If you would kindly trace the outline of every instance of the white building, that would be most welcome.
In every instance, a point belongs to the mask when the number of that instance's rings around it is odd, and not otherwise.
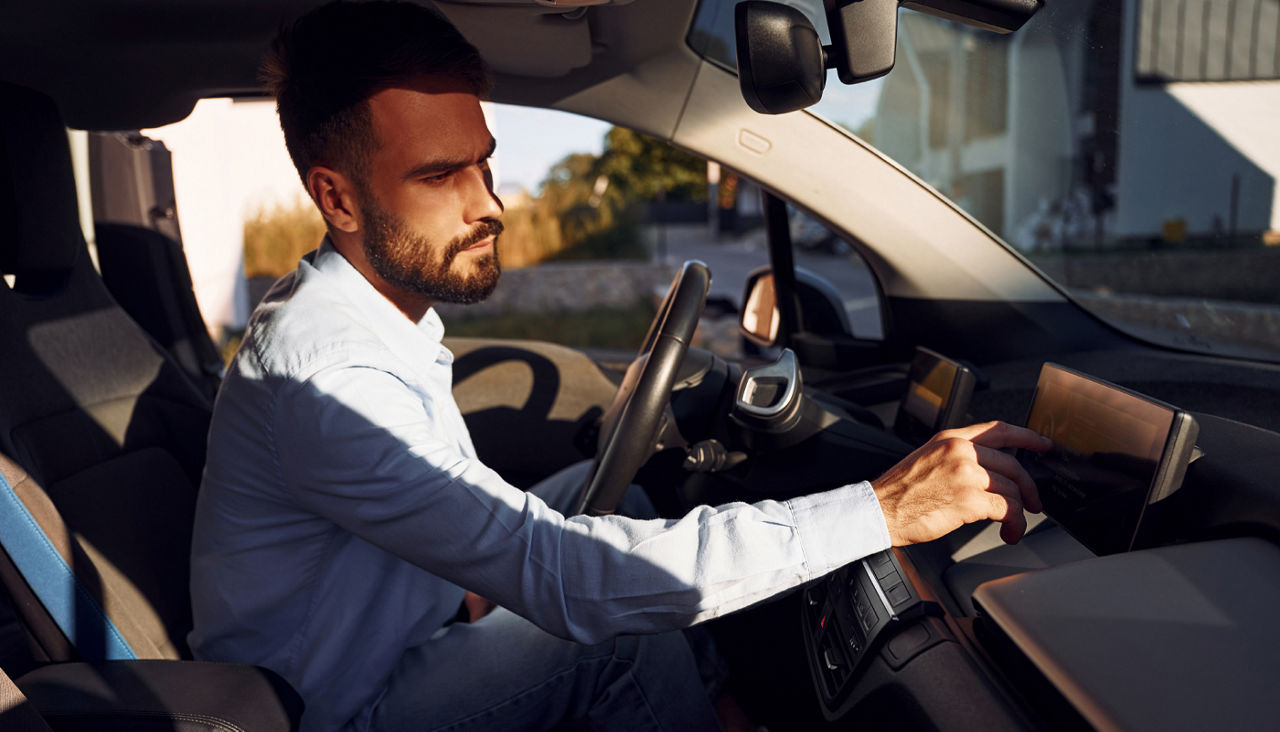
[[[901,13],[897,67],[884,83],[872,131],[876,146],[917,173],[1019,247],[1105,246],[1164,238],[1223,238],[1233,233],[1249,237],[1280,230],[1280,135],[1276,118],[1280,105],[1280,0],[1096,0],[1092,3],[1049,2],[1023,30],[1007,36],[978,31],[917,13]]]

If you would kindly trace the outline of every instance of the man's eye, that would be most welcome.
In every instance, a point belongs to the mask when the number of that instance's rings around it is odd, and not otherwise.
[[[429,184],[438,184],[442,183],[448,179],[451,173],[442,173],[429,176],[425,176],[420,179],[423,182]]]

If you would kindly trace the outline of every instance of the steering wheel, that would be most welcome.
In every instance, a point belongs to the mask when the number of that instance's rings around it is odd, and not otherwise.
[[[613,513],[636,473],[652,453],[679,369],[705,303],[711,277],[709,267],[700,261],[690,260],[685,263],[673,282],[656,314],[637,357],[629,367],[619,388],[603,417],[597,452],[592,469],[575,505],[575,512],[590,515],[605,515]]]

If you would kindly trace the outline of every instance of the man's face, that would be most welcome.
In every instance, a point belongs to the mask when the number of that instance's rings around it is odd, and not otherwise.
[[[369,101],[372,123],[379,145],[370,162],[366,181],[360,186],[359,200],[362,216],[362,245],[372,268],[390,285],[435,301],[470,303],[481,301],[492,292],[500,275],[495,242],[503,227],[498,218],[503,209],[493,193],[488,161],[495,145],[483,118],[478,98],[460,82],[440,77],[423,77],[411,83],[377,92]]]

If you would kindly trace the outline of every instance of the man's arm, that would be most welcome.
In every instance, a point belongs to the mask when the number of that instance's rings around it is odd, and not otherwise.
[[[589,643],[621,633],[654,632],[684,626],[745,607],[891,544],[870,485],[864,483],[789,501],[698,508],[679,520],[636,520],[619,517],[563,517],[535,496],[507,484],[496,473],[460,452],[455,441],[439,434],[430,403],[386,369],[341,366],[329,368],[279,388],[270,430],[291,501],[399,557],[529,618],[549,632]]]
[[[973,450],[964,451],[962,434],[934,442],[877,481],[881,501],[866,482],[793,500],[699,507],[680,519],[643,521],[616,517],[563,517],[534,496],[513,487],[437,433],[422,397],[390,373],[371,368],[341,367],[325,371],[282,390],[273,425],[281,467],[296,502],[385,550],[531,619],[549,632],[588,643],[621,633],[653,632],[684,626],[744,608],[896,542],[916,539],[993,514],[972,509],[973,497],[995,484]],[[992,449],[1010,443],[997,428],[975,436]],[[947,493],[947,482],[960,481],[963,509]],[[996,473],[1007,467],[995,459]]]

